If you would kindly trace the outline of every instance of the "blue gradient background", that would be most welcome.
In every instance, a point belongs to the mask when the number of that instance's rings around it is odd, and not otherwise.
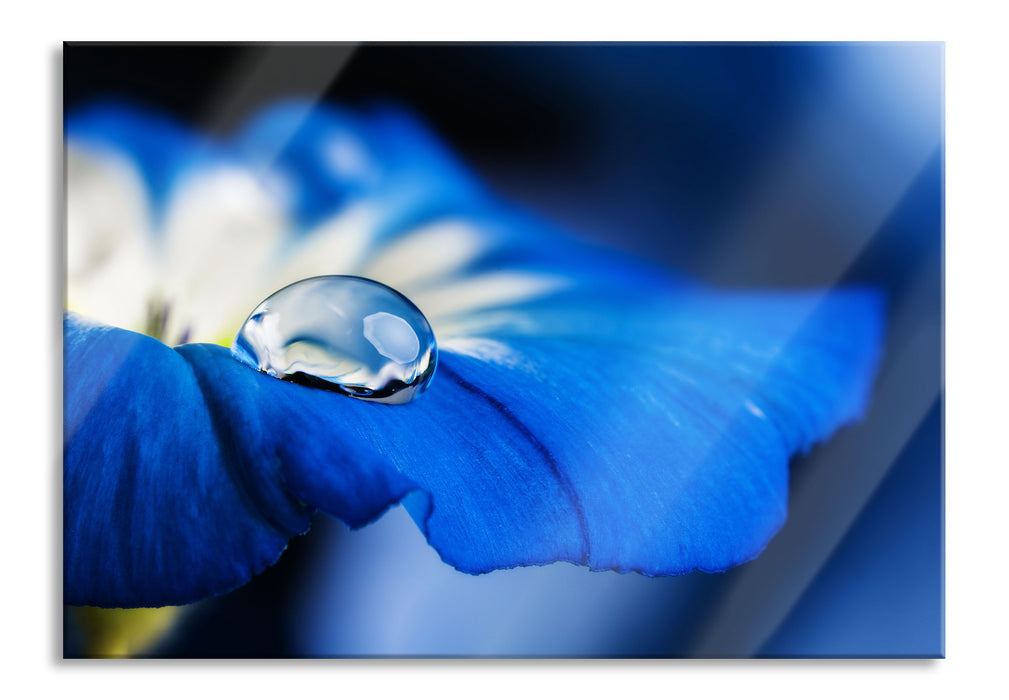
[[[491,655],[496,656],[941,656],[943,652],[943,46],[939,44],[675,44],[671,45],[435,45],[156,47],[66,46],[64,58],[66,111],[105,97],[127,98],[214,131],[228,131],[261,105],[293,94],[351,102],[393,100],[414,110],[502,197],[568,230],[720,285],[752,289],[870,283],[887,291],[889,332],[875,399],[865,420],[793,462],[789,521],[760,558],[724,574],[652,579],[635,574],[591,573],[565,563],[468,577],[444,566],[400,508],[357,533],[323,517],[272,569],[238,592],[191,607],[151,656]],[[333,65],[332,75],[309,85],[306,66]],[[68,622],[64,653],[75,654],[75,629]]]

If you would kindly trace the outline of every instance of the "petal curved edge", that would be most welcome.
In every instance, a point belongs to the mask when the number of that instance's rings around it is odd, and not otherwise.
[[[284,497],[269,473],[256,480],[236,466],[228,453],[228,437],[220,433],[194,374],[179,354],[148,336],[96,324],[69,313],[64,318],[64,601],[69,604],[121,607],[157,606],[186,603],[236,588],[277,560],[291,536],[307,530],[308,510]]]
[[[406,505],[422,521],[465,521],[469,526],[457,531],[448,552],[460,548],[466,555],[448,560],[452,565],[473,571],[493,569],[498,562],[545,563],[560,560],[580,561],[583,556],[579,516],[564,483],[545,464],[542,446],[512,422],[502,409],[474,396],[470,390],[449,379],[435,378],[439,390],[427,392],[419,401],[393,406],[358,401],[332,392],[299,386],[268,377],[232,360],[226,349],[201,346],[206,355],[194,364],[245,397],[257,396],[236,414],[236,421],[252,423],[267,430],[283,463],[287,483],[306,502],[357,527],[371,521],[393,503],[407,496]],[[510,489],[517,481],[526,485],[523,489]],[[468,561],[479,562],[479,566],[467,566]]]

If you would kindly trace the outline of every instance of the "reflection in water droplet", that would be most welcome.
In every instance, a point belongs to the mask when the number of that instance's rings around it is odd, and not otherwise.
[[[394,290],[375,281],[353,276],[324,276],[303,280],[279,290],[254,309],[234,339],[231,350],[237,359],[269,375],[304,385],[326,389],[357,398],[385,403],[400,404],[414,400],[427,389],[436,368],[437,350],[434,335],[427,320],[412,302]]]

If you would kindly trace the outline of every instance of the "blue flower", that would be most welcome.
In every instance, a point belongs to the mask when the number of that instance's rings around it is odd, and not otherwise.
[[[445,562],[467,573],[564,561],[604,570],[661,575],[724,570],[757,556],[786,519],[788,460],[863,413],[868,399],[882,339],[882,300],[870,289],[722,292],[566,237],[490,196],[418,123],[397,110],[350,111],[291,102],[268,109],[228,142],[206,139],[162,118],[119,106],[98,107],[67,121],[69,311],[64,319],[64,600],[71,604],[128,607],[185,603],[231,590],[272,564],[318,509],[360,528],[400,501]],[[432,323],[441,352],[437,375],[424,398],[403,406],[376,405],[274,379],[236,362],[226,347],[247,313],[263,298],[293,281],[322,274],[355,274],[383,281],[414,301]]]

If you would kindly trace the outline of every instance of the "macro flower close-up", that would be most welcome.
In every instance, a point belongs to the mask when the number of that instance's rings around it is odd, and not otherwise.
[[[65,115],[67,279],[64,331],[63,599],[68,606],[131,608],[213,604],[282,565],[306,532],[315,553],[304,577],[317,591],[339,549],[312,535],[330,517],[363,534],[404,512],[446,572],[478,581],[530,566],[530,576],[573,564],[603,581],[721,574],[758,558],[790,517],[791,464],[870,412],[891,332],[895,288],[868,276],[839,284],[725,285],[571,232],[495,193],[410,106],[388,101],[354,102],[287,97],[264,100],[226,129],[204,130],[162,109],[114,98],[85,103]],[[425,653],[426,647],[326,647],[316,634],[293,654]],[[521,654],[523,646],[473,648],[477,654]]]

